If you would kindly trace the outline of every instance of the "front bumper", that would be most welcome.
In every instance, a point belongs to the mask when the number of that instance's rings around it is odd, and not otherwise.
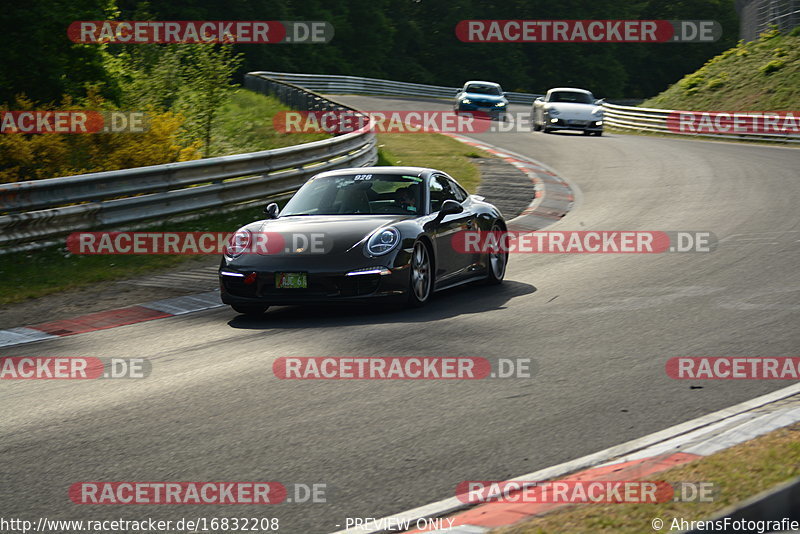
[[[364,301],[378,298],[391,299],[401,299],[406,296],[409,286],[410,268],[406,266],[388,268],[388,274],[348,274],[358,270],[340,271],[285,269],[280,271],[239,269],[223,266],[219,274],[222,303],[231,305],[251,304],[272,305],[286,305],[331,302]],[[301,289],[276,288],[275,277],[276,272],[307,272],[307,288]]]
[[[492,118],[500,117],[505,115],[507,111],[507,106],[502,106],[498,107],[493,104],[487,104],[475,103],[465,104],[460,102],[456,104],[455,108],[457,112],[475,112],[489,115]]]
[[[550,130],[568,130],[589,131],[593,132],[598,131],[603,131],[603,121],[576,119],[571,119],[560,117],[547,117],[544,125]],[[552,122],[554,118],[556,122]]]

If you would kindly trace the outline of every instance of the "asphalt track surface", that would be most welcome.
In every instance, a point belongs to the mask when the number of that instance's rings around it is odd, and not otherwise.
[[[152,362],[153,374],[145,380],[67,381],[3,381],[0,506],[3,517],[66,519],[280,517],[280,533],[326,533],[344,527],[346,517],[379,517],[452,496],[459,481],[506,479],[578,457],[639,437],[788,385],[779,381],[675,381],[665,376],[664,363],[673,356],[797,356],[800,345],[800,227],[798,223],[800,151],[786,148],[608,134],[604,138],[523,132],[480,134],[477,139],[541,160],[580,189],[575,209],[551,230],[709,230],[725,242],[713,253],[641,255],[519,255],[512,258],[502,287],[463,287],[440,294],[422,311],[391,308],[274,308],[262,319],[242,318],[226,308],[13,347],[2,355],[144,357]],[[272,376],[271,363],[280,356],[469,356],[533,358],[537,373],[530,379],[459,381],[281,381]],[[76,481],[270,481],[328,484],[328,503],[263,506],[89,506],[70,503],[66,489]],[[358,97],[338,97],[363,109],[449,109],[448,104]]]

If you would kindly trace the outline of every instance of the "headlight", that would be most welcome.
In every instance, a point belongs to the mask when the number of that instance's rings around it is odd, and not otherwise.
[[[559,112],[558,109],[554,108],[548,108],[546,111],[549,115],[556,116],[560,113]]]
[[[507,104],[503,102],[499,102],[495,104],[495,107],[503,107]]]
[[[243,254],[247,250],[249,249],[251,241],[251,232],[245,229],[240,229],[231,237],[228,244],[225,248],[225,255],[230,258],[236,258]]]
[[[472,103],[470,99],[466,98],[463,98],[461,101],[461,103],[466,104],[470,104]]]
[[[388,227],[377,231],[367,240],[366,250],[370,256],[376,256],[382,255],[388,253],[396,247],[400,241],[400,234],[398,230],[392,227]]]

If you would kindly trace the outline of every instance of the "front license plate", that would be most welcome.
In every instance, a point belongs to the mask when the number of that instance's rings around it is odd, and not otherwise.
[[[281,273],[275,273],[275,288],[299,289],[303,289],[307,288],[307,273],[288,273],[285,272]]]

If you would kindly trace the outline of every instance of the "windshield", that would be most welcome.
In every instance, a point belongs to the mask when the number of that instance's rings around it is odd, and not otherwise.
[[[307,215],[345,215],[382,214],[415,215],[421,205],[422,177],[388,174],[349,174],[314,178],[305,184],[287,204],[281,213],[281,217]]]
[[[498,96],[502,95],[502,91],[499,87],[491,85],[475,84],[468,84],[464,92],[479,94],[493,95]]]
[[[594,103],[593,97],[589,94],[580,92],[564,91],[558,91],[552,93],[548,102],[566,102],[573,103],[590,104]]]

